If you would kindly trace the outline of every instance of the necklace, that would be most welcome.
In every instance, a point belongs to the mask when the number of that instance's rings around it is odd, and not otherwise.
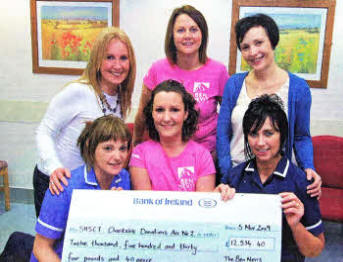
[[[108,110],[110,115],[112,112],[113,114],[122,116],[122,113],[120,105],[120,100],[121,102],[120,95],[120,86],[118,86],[117,89],[117,99],[115,107],[112,108],[108,102],[106,97],[103,91],[104,90],[101,90],[101,94],[99,96],[101,104],[102,111],[105,116]]]

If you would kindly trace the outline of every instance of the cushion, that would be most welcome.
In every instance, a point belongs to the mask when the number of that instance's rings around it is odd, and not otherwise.
[[[343,188],[343,137],[331,136],[314,136],[312,139],[313,144],[314,156],[314,165],[318,174],[322,176],[323,184],[331,187]]]
[[[332,188],[322,187],[322,195],[319,201],[321,213],[323,218],[330,220],[339,221],[343,221],[343,207],[342,203],[343,199],[343,190],[339,189]]]

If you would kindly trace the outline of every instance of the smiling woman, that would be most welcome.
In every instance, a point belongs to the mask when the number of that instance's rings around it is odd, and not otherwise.
[[[172,80],[168,80],[159,84],[153,91],[150,99],[144,109],[144,113],[146,121],[146,126],[152,139],[142,143],[135,147],[132,153],[131,159],[129,164],[133,188],[137,190],[198,191],[211,191],[214,189],[215,177],[215,170],[213,161],[209,151],[191,139],[197,127],[198,112],[194,108],[195,102],[194,98],[184,89],[183,85],[176,81]]]
[[[182,141],[182,127],[183,123],[187,118],[189,112],[185,111],[184,105],[180,94],[172,92],[172,93],[167,92],[163,91],[164,92],[157,93],[154,100],[152,116],[154,120],[154,124],[156,129],[159,134],[160,140],[176,139],[176,141]]]
[[[50,103],[46,113],[36,131],[36,139],[39,156],[39,160],[35,169],[33,181],[34,188],[36,215],[38,216],[45,192],[48,186],[53,193],[58,194],[64,190],[61,184],[68,185],[66,177],[70,177],[70,171],[84,164],[77,145],[77,139],[84,127],[86,122],[104,115],[113,115],[125,119],[131,107],[131,96],[133,91],[136,71],[136,65],[134,53],[131,43],[127,35],[119,28],[111,27],[103,30],[98,36],[93,46],[88,63],[80,79],[67,84],[63,90],[54,97]]]
[[[215,159],[216,132],[217,120],[218,116],[217,107],[221,100],[224,86],[228,78],[227,68],[224,65],[207,57],[208,30],[207,23],[203,15],[200,11],[189,5],[185,5],[174,9],[169,20],[165,37],[165,52],[166,58],[155,61],[143,79],[143,84],[141,98],[138,112],[135,118],[134,141],[135,145],[142,142],[145,129],[145,118],[143,111],[149,100],[154,89],[162,82],[171,79],[175,80],[183,84],[187,92],[191,94],[197,102],[195,106],[199,113],[198,128],[191,138],[196,142],[202,145],[211,152]]]
[[[241,43],[241,52],[244,59],[250,66],[256,70],[263,70],[263,67],[269,66],[274,60],[274,47],[269,39],[265,29],[261,26],[258,27],[255,27],[248,31],[244,37]]]
[[[285,106],[284,110],[288,118],[289,126],[289,131],[288,138],[285,145],[285,154],[292,162],[297,162],[298,166],[306,172],[308,180],[314,178],[314,182],[308,187],[308,192],[312,197],[320,195],[321,177],[314,171],[313,156],[313,149],[310,131],[310,123],[311,93],[308,85],[305,80],[279,67],[275,61],[274,56],[275,48],[279,41],[279,29],[274,20],[270,17],[264,14],[258,14],[242,18],[235,24],[236,43],[244,59],[253,69],[249,72],[239,73],[231,76],[226,84],[218,120],[217,137],[217,144],[218,160],[221,174],[225,176],[232,168],[245,161],[243,132],[242,127],[242,120],[250,102],[255,98],[265,94],[277,94],[281,99]]]
[[[113,86],[118,86],[127,78],[130,68],[129,54],[128,49],[125,43],[120,40],[114,38],[110,42],[107,48],[106,54],[105,55],[105,59],[103,59],[102,64],[100,70],[101,76],[102,74],[101,83],[102,91],[110,95],[116,95],[118,91],[115,87],[114,89]]]
[[[280,152],[280,134],[278,130],[274,128],[271,122],[270,118],[267,118],[261,128],[257,132],[256,130],[249,132],[248,137],[248,142],[251,148],[252,153],[262,162],[269,162],[273,161],[277,162],[281,159]]]
[[[175,47],[177,52],[178,59],[182,59],[181,56],[188,55],[194,55],[199,56],[197,54],[202,42],[202,34],[200,29],[196,22],[192,18],[186,14],[181,14],[176,18],[173,30],[174,42]]]
[[[325,245],[324,230],[319,208],[318,200],[306,194],[307,188],[310,183],[306,178],[305,172],[290,162],[284,152],[288,131],[288,125],[286,113],[284,112],[281,99],[275,95],[262,95],[262,96],[252,100],[243,118],[244,150],[246,155],[247,161],[240,164],[232,169],[223,177],[222,182],[229,185],[240,193],[271,194],[279,194],[281,198],[281,206],[283,211],[282,226],[282,243],[281,262],[305,261],[305,257],[314,257],[319,255],[322,251]]]
[[[131,134],[126,125],[122,120],[114,116],[108,115],[99,118],[90,124],[90,121],[82,131],[77,141],[78,146],[85,164],[71,171],[71,177],[68,181],[68,187],[62,192],[58,196],[54,195],[48,190],[44,198],[40,214],[36,224],[36,235],[34,243],[32,256],[30,261],[60,261],[63,247],[64,237],[71,199],[72,194],[74,189],[102,190],[106,190],[110,189],[115,190],[130,190],[130,175],[124,168],[128,156],[131,143]],[[98,228],[88,228],[89,231],[98,230]]]

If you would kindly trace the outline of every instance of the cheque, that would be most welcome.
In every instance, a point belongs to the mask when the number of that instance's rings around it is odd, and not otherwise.
[[[235,198],[227,202],[221,201],[219,193],[209,193],[149,191],[99,191],[75,190],[73,194],[65,238],[62,261],[121,261],[125,262],[200,261],[271,262],[280,261],[281,243],[281,214],[280,199],[278,195],[247,194],[236,194]]]

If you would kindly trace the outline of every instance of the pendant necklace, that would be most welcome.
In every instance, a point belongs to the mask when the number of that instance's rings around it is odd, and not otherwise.
[[[122,113],[121,111],[120,100],[120,86],[118,86],[117,89],[117,99],[115,107],[112,108],[108,102],[106,96],[103,91],[102,89],[99,97],[100,99],[102,111],[104,115],[109,114],[113,114],[121,117]]]

